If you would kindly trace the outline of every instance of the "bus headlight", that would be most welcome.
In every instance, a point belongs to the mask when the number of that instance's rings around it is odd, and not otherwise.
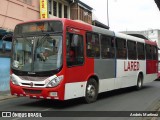
[[[58,86],[63,79],[65,77],[62,75],[60,76],[59,76],[51,80],[47,85],[47,87],[54,87]]]
[[[13,84],[18,85],[19,85],[17,80],[16,79],[12,74],[11,76],[11,80]]]

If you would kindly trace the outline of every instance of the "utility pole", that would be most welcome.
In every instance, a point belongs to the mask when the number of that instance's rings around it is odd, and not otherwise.
[[[107,18],[108,28],[109,26],[109,12],[108,5],[109,7],[108,3],[108,0],[107,1]]]

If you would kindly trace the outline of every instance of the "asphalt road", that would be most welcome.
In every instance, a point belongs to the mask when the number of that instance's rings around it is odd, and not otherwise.
[[[154,111],[160,108],[160,81],[154,81],[151,83],[145,84],[143,89],[137,91],[132,87],[113,91],[100,94],[97,101],[95,103],[89,104],[84,104],[83,99],[79,99],[69,100],[64,102],[48,100],[42,100],[32,99],[25,97],[15,98],[7,100],[1,101],[0,102],[0,111],[51,111]],[[123,120],[139,120],[143,118],[135,117],[115,117],[117,118],[109,117],[93,117],[89,116],[91,117],[65,117],[43,118],[41,119],[45,119],[62,120],[60,119],[67,120],[80,120],[84,119],[91,120],[95,119],[95,120],[99,119],[104,120],[116,120],[114,119]],[[14,120],[23,119],[23,118],[11,118]],[[150,119],[155,120],[152,118],[147,118],[146,120]],[[28,119],[32,120],[32,117]],[[8,119],[10,118],[5,118]]]

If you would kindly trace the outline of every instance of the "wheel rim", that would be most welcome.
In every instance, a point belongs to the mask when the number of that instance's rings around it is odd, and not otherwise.
[[[88,85],[87,90],[87,97],[91,99],[93,99],[94,98],[96,93],[96,89],[94,85]]]
[[[140,89],[142,85],[142,81],[139,77],[138,86]]]

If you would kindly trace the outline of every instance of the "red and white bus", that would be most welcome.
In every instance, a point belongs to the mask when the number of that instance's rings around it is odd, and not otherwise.
[[[96,101],[98,94],[103,92],[126,87],[135,86],[139,89],[142,88],[143,84],[155,80],[157,77],[157,66],[158,62],[157,53],[158,55],[156,42],[153,42],[139,38],[120,33],[116,33],[112,31],[87,24],[82,22],[66,19],[61,19],[58,18],[54,19],[48,19],[27,22],[19,24],[15,27],[13,41],[13,46],[11,66],[11,72],[10,89],[12,95],[23,96],[27,96],[31,98],[53,99],[66,100],[81,97],[85,98],[86,102],[90,103]]]

